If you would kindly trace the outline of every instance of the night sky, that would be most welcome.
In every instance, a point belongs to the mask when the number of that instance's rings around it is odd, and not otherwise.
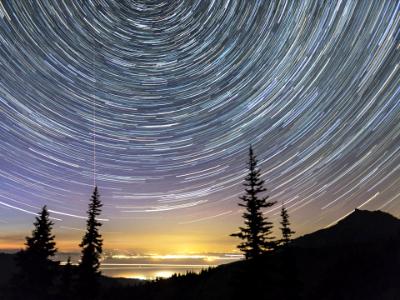
[[[357,207],[371,210],[380,209],[400,216],[400,2],[368,0],[356,1],[312,1],[198,0],[189,1],[133,0],[116,1],[106,0],[0,0],[0,249],[20,248],[32,228],[33,216],[46,203],[54,218],[58,246],[61,251],[78,250],[88,201],[93,188],[95,173],[104,206],[102,231],[107,249],[180,253],[199,252],[232,252],[238,240],[229,236],[242,222],[240,209],[237,204],[246,170],[248,147],[251,142],[258,157],[270,199],[279,202],[267,212],[277,226],[280,203],[285,202],[298,235],[324,227],[347,215]],[[94,140],[96,140],[96,166],[94,171]]]

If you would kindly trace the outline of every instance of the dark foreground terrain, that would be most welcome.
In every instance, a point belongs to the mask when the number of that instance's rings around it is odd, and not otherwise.
[[[205,299],[209,300],[216,299],[326,299],[400,299],[400,220],[388,214],[378,211],[373,212],[357,210],[334,226],[299,238],[293,242],[291,247],[271,252],[256,260],[240,261],[204,271],[200,274],[189,274],[152,282],[140,283],[134,281],[106,278],[102,278],[101,288],[98,292],[98,299]],[[16,299],[13,290],[9,288],[10,271],[14,268],[12,255],[0,255],[0,282],[2,286],[2,299]],[[51,299],[79,299],[79,295],[74,295],[73,289],[61,295],[55,290]],[[20,299],[32,299],[27,295],[19,294]]]

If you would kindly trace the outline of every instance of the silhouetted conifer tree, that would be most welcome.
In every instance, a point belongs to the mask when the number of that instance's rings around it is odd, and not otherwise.
[[[295,232],[291,230],[290,226],[289,215],[287,210],[284,205],[282,205],[281,212],[281,221],[280,223],[282,227],[280,227],[282,233],[282,237],[281,244],[284,246],[288,245],[290,243],[291,239],[291,237]]]
[[[282,234],[282,238],[280,241],[281,246],[283,246],[282,257],[281,275],[283,276],[282,289],[283,287],[282,300],[291,300],[300,299],[299,293],[300,289],[300,283],[298,279],[297,265],[296,261],[296,253],[292,247],[288,247],[291,241],[291,236],[295,233],[290,227],[289,215],[286,207],[282,204],[281,211],[281,219],[280,223],[281,225],[280,229]]]
[[[19,289],[19,292],[29,295],[30,299],[45,299],[48,297],[48,293],[52,286],[53,279],[58,262],[55,262],[51,260],[57,251],[54,240],[55,236],[51,233],[53,224],[49,217],[49,213],[46,206],[44,206],[34,222],[34,229],[32,232],[32,236],[26,238],[26,249],[17,252],[16,261],[20,271],[17,275],[14,282],[15,287]]]
[[[62,267],[60,287],[60,297],[63,299],[69,299],[71,298],[73,278],[73,268],[70,257],[68,257],[66,264]]]
[[[260,194],[266,191],[263,185],[265,181],[261,179],[260,169],[257,166],[257,160],[254,154],[251,145],[249,151],[249,172],[245,179],[245,194],[239,198],[245,203],[239,203],[239,206],[245,207],[246,211],[242,215],[244,219],[245,227],[239,227],[240,232],[236,233],[230,235],[244,240],[237,247],[244,253],[246,258],[253,258],[258,256],[267,250],[271,249],[274,245],[273,238],[271,235],[273,226],[271,222],[263,215],[262,208],[270,207],[276,203],[274,202],[267,202],[268,196],[260,198]]]
[[[79,269],[80,279],[79,277],[80,293],[84,299],[92,299],[96,293],[98,285],[98,278],[100,274],[99,268],[100,266],[100,257],[101,259],[103,241],[99,232],[99,228],[102,224],[97,219],[101,212],[102,203],[99,198],[98,189],[96,185],[89,204],[89,208],[87,212],[88,216],[86,230],[85,234],[80,245],[82,249],[81,261],[79,265]]]

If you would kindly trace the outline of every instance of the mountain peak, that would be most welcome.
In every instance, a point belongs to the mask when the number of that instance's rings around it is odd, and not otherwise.
[[[301,237],[296,240],[294,244],[304,247],[320,247],[344,244],[375,242],[381,240],[387,240],[400,237],[400,220],[388,213],[380,211],[372,211],[356,209],[352,213],[334,225],[307,235]]]
[[[356,207],[351,215],[359,215],[368,217],[373,216],[378,216],[378,215],[396,219],[399,220],[396,218],[392,215],[388,213],[384,212],[380,210],[371,211],[369,210],[362,210],[357,208]]]
[[[379,210],[375,211],[361,210],[356,208],[352,213],[331,227],[340,226],[344,225],[357,227],[362,226],[370,227],[371,226],[376,227],[378,225],[380,230],[389,229],[388,227],[396,227],[400,226],[400,220],[388,213]],[[381,227],[384,226],[384,228]]]

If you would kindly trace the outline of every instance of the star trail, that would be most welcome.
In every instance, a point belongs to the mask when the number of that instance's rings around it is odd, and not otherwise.
[[[0,248],[21,245],[36,212],[46,203],[56,223],[56,235],[63,239],[61,248],[77,248],[87,205],[95,179],[105,206],[103,212],[105,241],[108,248],[165,249],[176,251],[229,251],[234,249],[235,239],[228,236],[241,221],[237,204],[246,170],[248,146],[252,144],[259,160],[270,199],[285,203],[291,214],[296,232],[302,234],[331,224],[357,208],[385,210],[399,217],[400,208],[400,1],[317,1],[197,0],[188,1],[136,0],[111,1],[105,0],[66,1],[50,0],[24,1],[0,0],[0,222],[5,233],[0,239]],[[281,207],[278,203],[267,212],[274,221]],[[96,157],[92,154],[95,139]]]

